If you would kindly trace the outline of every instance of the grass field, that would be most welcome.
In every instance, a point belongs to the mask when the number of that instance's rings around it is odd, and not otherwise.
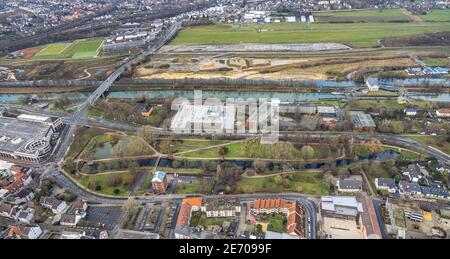
[[[317,12],[313,13],[313,14],[318,22],[381,22],[402,21],[406,22],[412,20],[408,16],[404,14],[401,10],[397,9],[382,9],[378,10],[366,10],[346,11],[324,12]]]
[[[241,193],[258,193],[265,192],[270,193],[291,192],[295,192],[312,195],[329,195],[329,190],[322,179],[315,177],[316,172],[299,172],[292,174],[292,179],[286,184],[281,184],[277,183],[276,178],[279,176],[273,176],[261,178],[244,178],[236,183],[237,191]]]
[[[128,196],[128,187],[134,177],[129,173],[115,173],[113,174],[106,174],[91,176],[82,176],[76,178],[79,183],[85,187],[89,189],[90,185],[94,186],[98,185],[101,189],[97,192],[107,195],[122,196]],[[107,185],[109,177],[122,177],[122,182],[119,186],[115,187],[111,187]],[[118,189],[118,193],[113,192],[116,189]]]
[[[306,43],[329,42],[348,44],[353,47],[374,47],[380,39],[393,36],[406,36],[428,32],[437,32],[450,30],[450,23],[439,22],[441,23],[349,23],[339,24],[315,23],[309,26],[303,23],[287,23],[256,25],[252,24],[237,25],[219,24],[186,28],[179,32],[177,37],[170,44],[228,44],[251,43]]]
[[[425,15],[420,15],[421,19],[425,21],[450,21],[450,9],[434,9],[430,11]]]
[[[89,58],[96,57],[100,52],[103,41],[102,39],[89,39],[85,40],[78,40],[72,43],[59,43],[51,44],[43,49],[32,58],[36,60],[59,59],[74,59]]]
[[[447,66],[449,63],[449,59],[447,58],[433,58],[427,57],[422,60],[429,66]]]

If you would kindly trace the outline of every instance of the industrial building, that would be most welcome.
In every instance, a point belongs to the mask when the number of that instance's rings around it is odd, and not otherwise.
[[[61,118],[47,117],[23,114],[16,118],[4,117],[0,117],[0,158],[3,158],[13,160],[20,160],[30,162],[39,162],[45,159],[50,153],[52,149],[51,140],[55,133],[62,129],[63,125]]]
[[[189,133],[193,132],[193,129],[200,129],[200,134],[203,130],[207,132],[214,131],[218,133],[229,132],[234,132],[235,124],[236,110],[234,106],[199,105],[192,105],[186,102],[181,104],[177,113],[172,120],[171,125],[171,129],[176,132],[182,132]]]
[[[353,129],[360,131],[371,131],[375,130],[376,126],[376,125],[371,116],[370,115],[360,111],[350,111],[349,114],[351,118]]]

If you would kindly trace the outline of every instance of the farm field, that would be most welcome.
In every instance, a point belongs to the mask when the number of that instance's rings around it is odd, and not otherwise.
[[[442,9],[434,9],[430,11],[425,15],[420,15],[420,18],[425,21],[450,21],[450,9],[440,10]]]
[[[100,52],[103,41],[102,39],[90,39],[86,40],[78,40],[72,43],[59,43],[51,44],[44,48],[31,59],[37,60],[60,59],[71,59],[92,58],[97,56]]]
[[[412,19],[398,9],[381,9],[379,10],[368,10],[346,11],[324,12],[314,12],[313,14],[317,22],[408,22]]]
[[[347,44],[352,47],[359,48],[375,47],[381,39],[394,36],[405,36],[433,32],[448,31],[450,27],[450,23],[443,22],[437,23],[394,23],[387,22],[383,23],[342,23],[338,24],[318,23],[314,23],[310,25],[301,23],[289,24],[285,23],[257,25],[253,24],[237,25],[223,24],[219,24],[186,28],[180,31],[178,35],[171,43],[176,45],[185,44],[228,44],[251,43],[310,43],[327,42]]]

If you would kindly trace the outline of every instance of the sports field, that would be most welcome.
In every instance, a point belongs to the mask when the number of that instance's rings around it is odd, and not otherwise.
[[[186,28],[179,32],[177,36],[170,44],[228,44],[251,43],[312,43],[323,42],[342,43],[350,46],[359,48],[364,47],[374,47],[380,39],[392,36],[406,36],[428,32],[450,31],[450,22],[396,23],[384,22],[380,23],[313,23],[309,25],[304,23],[278,23],[258,25],[254,24],[230,25],[232,24],[219,24]]]
[[[420,15],[421,19],[425,21],[450,21],[450,9],[432,9],[434,10],[430,10],[426,15]]]
[[[42,57],[47,56],[52,56],[61,54],[65,49],[71,45],[70,43],[54,43],[56,44],[52,44],[44,48],[38,53],[35,55],[38,56]]]
[[[72,59],[89,58],[96,57],[100,53],[103,42],[103,39],[89,39],[87,40],[78,40],[72,43],[57,43],[51,44],[44,48],[38,53],[32,58],[34,59],[42,60],[49,59]]]

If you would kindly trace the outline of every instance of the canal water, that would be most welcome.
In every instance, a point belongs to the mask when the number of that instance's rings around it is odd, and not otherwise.
[[[201,169],[205,167],[205,163],[218,163],[223,161],[215,160],[210,160],[207,162],[203,160],[184,160],[181,158],[175,162],[173,160],[165,158],[160,158],[159,167],[166,167],[183,170],[183,168],[190,169]],[[339,159],[335,161],[337,167],[341,167],[346,166],[356,161],[366,161],[396,159],[401,155],[397,152],[389,150],[389,151],[380,152],[367,156],[359,156],[356,160],[348,159]],[[298,170],[301,169],[318,169],[326,165],[326,163],[323,162],[319,163],[289,163],[291,167]],[[227,160],[222,162],[227,163],[233,167],[245,169],[249,168],[253,168],[253,161],[247,160]],[[140,159],[136,161],[141,167],[146,167],[155,166],[157,158],[149,158],[147,159]],[[269,162],[265,164],[267,170],[273,170],[277,168],[281,168],[286,163],[278,162]],[[96,171],[99,164],[95,163],[89,166],[92,172]],[[126,167],[127,163],[123,163],[124,167]],[[119,170],[123,168],[115,168]],[[215,169],[215,166],[211,167]]]
[[[260,98],[276,98],[283,102],[296,102],[307,101],[330,100],[341,100],[347,98],[342,95],[336,95],[329,93],[321,93],[317,92],[313,93],[297,93],[275,92],[248,92],[226,91],[202,91],[203,98],[208,98],[212,97],[224,100],[228,98],[240,98],[244,99],[253,98],[259,99]],[[181,97],[189,99],[193,99],[194,95],[194,91],[160,90],[152,90],[150,91],[116,91],[110,92],[108,96],[112,98],[132,99],[136,97],[144,96],[150,98],[165,98],[175,96]],[[25,97],[31,97],[40,100],[54,100],[64,98],[75,100],[84,100],[89,96],[90,92],[82,92],[80,93],[64,93],[42,94],[0,94],[0,103],[16,102]],[[420,100],[433,101],[450,102],[450,94],[448,93],[431,94],[417,93],[410,93],[409,97]]]

